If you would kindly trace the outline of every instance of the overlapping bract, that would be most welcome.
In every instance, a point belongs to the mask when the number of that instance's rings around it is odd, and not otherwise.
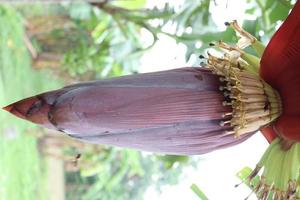
[[[271,133],[272,131],[275,136],[276,133],[282,136],[286,139],[291,140],[300,141],[300,105],[299,107],[300,99],[300,1],[297,1],[293,9],[290,14],[279,29],[274,35],[266,48],[261,60],[260,74],[263,79],[279,92],[283,103],[283,113],[275,123],[275,124],[264,131]]]
[[[223,84],[219,80],[219,76],[212,74],[210,70],[198,68],[183,68],[173,70],[128,76],[92,82],[76,84],[57,90],[35,96],[10,105],[6,109],[20,117],[49,128],[55,128],[81,140],[96,143],[107,144],[169,154],[182,154],[186,155],[206,153],[218,149],[234,145],[241,142],[250,137],[251,133],[238,138],[224,133],[232,128],[219,126],[223,113],[230,112],[230,108],[222,106],[224,98],[218,88]]]

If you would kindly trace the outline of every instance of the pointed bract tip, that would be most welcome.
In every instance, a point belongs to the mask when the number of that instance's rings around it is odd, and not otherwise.
[[[1,108],[4,110],[5,110],[10,113],[20,118],[25,119],[24,113],[19,111],[20,110],[16,109],[16,103],[13,103],[4,107]]]
[[[13,105],[7,105],[9,106],[2,107],[2,109],[7,111],[10,112],[11,112],[11,111],[13,107]]]
[[[2,109],[7,111],[16,116],[23,119],[26,119],[27,117],[26,115],[34,103],[35,103],[40,100],[34,96],[35,97],[30,97],[13,103],[2,108]],[[28,118],[27,120],[29,120]]]
[[[19,118],[30,121],[34,123],[42,125],[46,127],[52,127],[48,119],[48,114],[50,107],[48,103],[42,99],[37,97],[38,96],[33,96],[13,103],[2,108],[4,110],[5,110]]]

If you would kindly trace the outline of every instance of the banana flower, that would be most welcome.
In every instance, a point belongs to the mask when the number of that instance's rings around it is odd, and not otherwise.
[[[259,178],[259,182],[252,188],[259,199],[300,199],[300,105],[300,38],[300,1],[297,1],[289,16],[272,38],[266,48],[254,37],[244,30],[234,21],[226,24],[235,30],[241,38],[236,45],[229,45],[221,41],[210,44],[224,52],[221,57],[208,53],[204,67],[189,67],[165,71],[127,76],[72,85],[57,90],[44,93],[25,99],[4,107],[4,109],[21,118],[51,129],[55,129],[67,134],[72,137],[87,142],[112,145],[168,154],[187,155],[201,154],[235,145],[244,141],[253,135],[257,130],[261,130],[267,140],[271,143],[256,167],[246,181],[252,184],[255,176]],[[256,55],[247,54],[243,49],[250,46],[256,51]]]

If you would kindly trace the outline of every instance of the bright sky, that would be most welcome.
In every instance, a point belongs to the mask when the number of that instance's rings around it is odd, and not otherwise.
[[[256,135],[240,145],[227,149],[200,156],[196,156],[193,158],[202,158],[196,171],[191,167],[186,169],[184,173],[185,178],[181,179],[179,185],[175,186],[167,186],[162,189],[162,194],[158,194],[153,187],[150,187],[145,194],[145,200],[180,200],[184,199],[193,200],[200,200],[190,189],[190,184],[195,183],[203,190],[210,200],[218,200],[223,199],[238,200],[243,199],[251,192],[246,186],[242,185],[237,188],[233,186],[241,181],[235,175],[239,170],[246,166],[254,168],[267,146],[267,143],[261,134],[257,133]],[[191,63],[186,63],[184,57],[186,49],[184,45],[179,45],[172,39],[166,36],[160,34],[159,40],[152,50],[147,53],[142,59],[142,64],[139,70],[141,72],[155,71],[187,66],[191,66]],[[212,17],[218,29],[224,29],[224,22],[236,19],[240,22],[251,17],[244,14],[246,7],[246,1],[234,0],[216,0],[216,6],[212,2],[211,11]],[[148,7],[151,8],[154,6],[162,7],[167,2],[179,6],[183,0],[148,0]],[[145,30],[144,33],[145,42],[151,43],[151,38]],[[254,194],[250,199],[256,199]],[[173,27],[167,27],[171,30]]]

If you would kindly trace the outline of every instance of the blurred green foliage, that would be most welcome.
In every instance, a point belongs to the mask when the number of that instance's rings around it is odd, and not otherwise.
[[[210,7],[219,1],[202,0],[184,1],[180,7],[166,4],[161,8],[145,9],[146,0],[138,0],[126,1],[120,0],[114,1],[110,0],[91,4],[84,2],[56,4],[27,4],[0,7],[0,23],[1,27],[0,34],[0,79],[0,100],[3,105],[38,92],[57,87],[61,84],[57,80],[49,79],[49,71],[35,71],[31,69],[30,58],[23,42],[23,27],[22,23],[31,17],[48,16],[64,16],[65,22],[72,25],[55,27],[47,31],[43,25],[39,33],[29,36],[38,53],[53,52],[62,56],[61,66],[58,70],[66,72],[75,79],[89,72],[93,73],[93,79],[132,73],[138,69],[141,56],[154,46],[158,40],[160,34],[166,35],[187,47],[185,58],[188,62],[192,55],[198,55],[209,47],[208,42],[222,40],[230,43],[237,40],[232,30],[219,31],[211,17]],[[130,150],[120,150],[113,148],[106,148],[97,153],[87,150],[82,152],[82,160],[93,164],[89,167],[83,168],[77,172],[66,172],[66,184],[76,186],[67,191],[67,199],[105,200],[142,199],[143,194],[149,184],[154,184],[158,187],[164,184],[177,184],[182,166],[189,161],[186,157],[178,156],[149,156]],[[36,146],[36,139],[18,133],[32,128],[25,123],[6,114],[0,114],[1,123],[0,148],[2,154],[0,161],[0,199],[33,199],[41,193],[40,188],[42,184],[40,168],[41,164]],[[254,16],[253,20],[244,21],[243,27],[265,43],[270,39],[280,21],[284,20],[292,6],[290,0],[247,0],[247,14]],[[152,43],[146,47],[141,36],[141,30],[145,30],[152,35]],[[6,138],[10,130],[18,130],[12,139]],[[173,32],[166,31],[165,26],[175,27]],[[67,153],[72,153],[72,149],[67,149]],[[27,20],[29,24],[34,22]]]
[[[192,184],[190,187],[193,192],[198,196],[200,200],[208,200],[208,198],[204,193],[196,184]]]
[[[75,3],[48,6],[49,10],[47,14],[57,14],[67,16],[74,26],[74,30],[78,34],[68,35],[66,28],[52,30],[52,37],[59,33],[72,40],[72,46],[64,52],[64,57],[62,61],[62,65],[72,76],[81,75],[89,71],[93,71],[96,78],[132,73],[136,71],[140,64],[140,57],[148,50],[153,47],[158,40],[160,34],[164,34],[185,45],[187,49],[185,57],[188,62],[192,54],[197,55],[202,53],[209,47],[208,43],[212,41],[217,41],[221,39],[229,43],[237,41],[237,39],[230,28],[225,31],[218,31],[214,22],[211,17],[210,8],[213,4],[218,5],[218,1],[205,0],[185,1],[178,7],[171,4],[166,3],[163,8],[159,8],[147,9],[143,7],[147,4],[145,0],[125,1],[121,0],[115,1],[110,0],[94,3],[79,2]],[[247,0],[248,4],[245,13],[255,17],[253,20],[245,20],[243,26],[247,30],[265,43],[267,42],[280,22],[284,20],[292,6],[291,1],[287,0],[272,1],[270,0]],[[152,36],[152,44],[145,46],[141,37],[141,29],[148,31]],[[166,26],[173,27],[174,31],[165,30]]]
[[[67,199],[98,200],[107,200],[114,199],[118,200],[129,199],[135,200],[142,199],[144,192],[150,184],[155,185],[159,191],[161,185],[168,184],[176,184],[182,168],[182,164],[188,160],[186,158],[184,162],[179,162],[171,156],[165,158],[166,163],[170,162],[173,163],[172,165],[177,162],[179,164],[170,168],[170,166],[166,167],[159,157],[139,154],[140,152],[129,150],[106,149],[97,155],[90,153],[88,160],[91,161],[91,159],[95,161],[93,167],[82,169],[78,172],[68,172],[66,175],[67,179],[67,183],[71,183],[76,186],[67,192]]]
[[[0,115],[0,170],[0,199],[3,200],[21,200],[44,199],[44,189],[43,173],[41,169],[41,164],[37,147],[37,139],[26,134],[27,132],[31,132],[33,125],[22,120],[18,119],[1,110]],[[0,34],[0,105],[3,106],[20,99],[36,93],[55,88],[62,84],[61,82],[50,78],[47,72],[36,72],[31,68],[30,57],[25,47],[23,40],[23,35],[22,16],[9,6],[0,6],[0,23],[1,27]]]

